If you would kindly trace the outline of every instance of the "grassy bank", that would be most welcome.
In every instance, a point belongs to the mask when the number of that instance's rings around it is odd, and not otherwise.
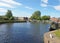
[[[23,22],[27,22],[24,20],[0,20],[0,24],[3,23],[14,23]]]
[[[54,32],[57,37],[60,38],[60,29],[58,30],[57,30]]]

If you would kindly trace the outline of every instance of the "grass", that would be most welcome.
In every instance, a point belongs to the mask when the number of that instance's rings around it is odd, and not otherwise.
[[[23,22],[27,22],[24,20],[0,20],[0,24],[3,23],[14,23]]]
[[[58,30],[57,30],[54,32],[57,37],[60,38],[60,29]]]

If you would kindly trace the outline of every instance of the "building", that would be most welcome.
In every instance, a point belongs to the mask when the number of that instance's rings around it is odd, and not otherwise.
[[[28,20],[28,17],[14,17],[15,20]]]
[[[18,20],[18,17],[14,17],[14,20]]]
[[[49,19],[51,20],[51,21],[60,23],[60,18],[56,18],[54,17]]]

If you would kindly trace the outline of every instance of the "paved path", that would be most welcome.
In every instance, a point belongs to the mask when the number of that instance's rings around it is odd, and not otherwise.
[[[56,34],[52,33],[56,31],[50,31],[52,32],[48,32],[44,34],[44,43],[60,43],[60,39],[54,35]]]

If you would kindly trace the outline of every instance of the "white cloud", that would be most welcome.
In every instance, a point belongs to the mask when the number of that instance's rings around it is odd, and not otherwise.
[[[10,4],[21,5],[23,4],[17,2],[13,0],[0,0],[2,1]]]
[[[42,2],[47,3],[48,3],[48,0],[41,0]]]
[[[58,6],[53,6],[54,9],[59,10],[60,10],[60,5],[56,5]]]
[[[0,6],[5,7],[12,8],[16,8],[14,6],[16,5],[21,6],[21,5],[25,8],[30,9],[28,10],[32,10],[34,9],[28,6],[24,6],[24,5],[20,3],[15,1],[16,0],[0,0]]]
[[[17,2],[13,0],[0,0],[0,6],[4,7],[13,8],[14,8],[14,5],[22,5],[22,4]]]
[[[14,7],[10,5],[5,3],[0,2],[0,6],[12,8]]]
[[[40,6],[45,7],[47,7],[47,4],[42,3]]]
[[[32,10],[34,9],[27,6],[24,7],[31,10]]]
[[[3,8],[0,8],[0,12],[6,12],[7,10]]]
[[[41,2],[40,6],[45,7],[49,6],[48,5],[48,0],[41,0]]]

